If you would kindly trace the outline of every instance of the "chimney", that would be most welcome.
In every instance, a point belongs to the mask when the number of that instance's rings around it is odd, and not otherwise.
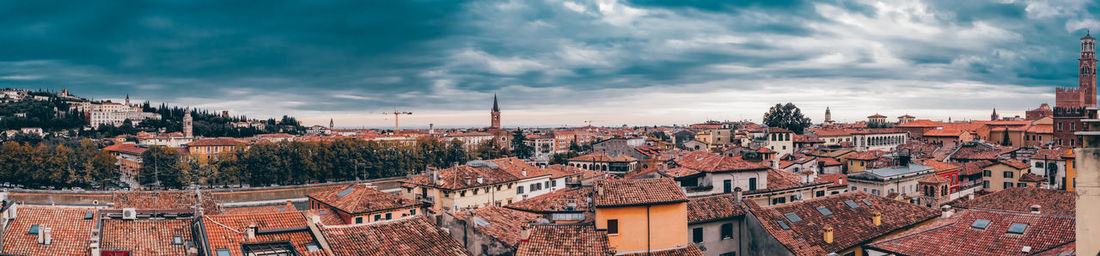
[[[483,177],[477,177],[477,183],[480,184],[484,183],[484,181]]]
[[[254,240],[258,229],[257,225],[253,223],[248,226],[246,233],[247,240]]]
[[[738,205],[740,205],[742,200],[743,200],[742,195],[742,191],[741,187],[735,187],[734,189],[734,193],[733,198],[734,196],[734,202]]]
[[[52,242],[52,238],[51,234],[52,232],[52,228],[45,228],[39,233],[41,238],[40,244],[45,245],[50,245]]]
[[[527,224],[526,224],[521,227],[520,237],[520,241],[523,242],[527,242],[529,239],[531,232]]]
[[[286,203],[287,211],[291,211],[291,210],[295,209],[291,200],[287,200]]]
[[[603,196],[604,194],[604,190],[605,190],[603,186],[601,186],[597,185],[597,195],[599,196]]]
[[[101,254],[98,242],[91,242],[89,245],[89,255],[92,256],[101,256]]]
[[[881,212],[876,211],[873,216],[872,219],[873,224],[876,226],[881,226],[882,222],[882,216]]]
[[[1039,205],[1032,205],[1031,208],[1031,213],[1034,214],[1041,214],[1041,206]]]
[[[527,176],[527,172],[526,170],[522,170],[521,174],[524,178],[525,177]]]
[[[948,218],[952,216],[954,212],[951,207],[950,205],[945,205],[941,206],[941,218]]]
[[[826,226],[824,232],[824,241],[831,244],[833,241],[833,228],[830,226]]]

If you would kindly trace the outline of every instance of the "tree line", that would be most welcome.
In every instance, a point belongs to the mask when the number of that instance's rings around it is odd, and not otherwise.
[[[152,147],[142,154],[143,165],[137,178],[138,182],[150,188],[182,188],[192,185],[207,187],[288,185],[401,176],[418,173],[429,167],[445,168],[475,159],[489,159],[509,156],[510,151],[494,143],[485,143],[468,151],[461,141],[442,142],[430,137],[417,138],[416,144],[408,143],[371,141],[349,138],[330,141],[304,141],[261,143],[224,152],[210,158],[205,158],[194,155],[186,155],[170,148]]]
[[[118,168],[115,164],[116,158],[101,150],[97,142],[85,139],[86,140],[64,142],[48,141],[35,144],[8,141],[0,145],[0,179],[7,185],[19,184],[31,188],[68,188],[72,187],[87,188],[106,188],[118,185],[111,182],[118,179]]]

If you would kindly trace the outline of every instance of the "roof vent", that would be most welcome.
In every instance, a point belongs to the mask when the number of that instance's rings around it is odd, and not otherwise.
[[[137,218],[136,209],[134,208],[124,208],[123,211],[123,217],[121,218],[128,220],[134,220]]]
[[[38,238],[38,242],[43,245],[50,245],[52,242],[52,238],[51,234],[52,232],[52,228],[43,228],[39,233]]]
[[[1039,205],[1032,205],[1031,208],[1031,213],[1034,214],[1041,214],[1041,206]]]
[[[483,177],[477,177],[477,183],[480,184],[484,183],[484,181]]]
[[[1024,246],[1023,248],[1022,246],[1021,252],[1025,253],[1029,253],[1031,251],[1032,247],[1028,246]]]

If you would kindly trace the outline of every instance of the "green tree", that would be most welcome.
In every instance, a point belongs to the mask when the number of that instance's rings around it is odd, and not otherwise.
[[[763,123],[770,127],[778,127],[790,130],[798,134],[802,134],[804,130],[811,125],[811,120],[803,115],[798,107],[791,103],[777,104],[771,108],[764,116]]]
[[[183,168],[182,158],[179,152],[171,148],[156,146],[152,146],[142,154],[143,165],[139,170],[138,181],[140,184],[155,188],[181,188],[185,186],[184,182],[188,181],[185,176]]]
[[[514,157],[521,159],[528,159],[532,157],[534,152],[534,148],[526,143],[526,137],[522,130],[517,129],[517,130],[513,132],[513,138],[511,142],[512,153]]]
[[[567,164],[569,159],[579,156],[578,152],[572,151],[568,151],[566,152],[553,154],[551,158],[550,164]]]

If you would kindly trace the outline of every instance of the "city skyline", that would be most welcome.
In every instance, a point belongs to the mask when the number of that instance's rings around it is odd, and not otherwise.
[[[722,4],[596,1],[494,2],[473,1],[440,3],[276,4],[269,6],[222,6],[218,3],[124,5],[67,3],[55,6],[45,3],[4,2],[1,41],[10,46],[0,50],[0,87],[59,90],[66,87],[79,96],[120,101],[127,92],[132,98],[259,117],[296,116],[307,124],[327,124],[331,117],[339,127],[387,128],[393,120],[381,113],[395,108],[416,113],[402,119],[402,127],[488,127],[493,93],[500,95],[502,127],[553,127],[592,124],[601,126],[683,124],[712,120],[757,120],[775,103],[793,102],[817,124],[829,106],[836,121],[854,122],[876,113],[894,117],[905,114],[936,120],[984,120],[995,107],[1002,116],[1020,115],[1042,103],[1054,104],[1053,87],[1073,87],[1076,83],[1078,38],[1100,26],[1093,14],[1100,12],[1100,5],[1089,1],[1032,1],[966,2],[911,1],[885,2],[846,1],[832,2],[767,1]]]

